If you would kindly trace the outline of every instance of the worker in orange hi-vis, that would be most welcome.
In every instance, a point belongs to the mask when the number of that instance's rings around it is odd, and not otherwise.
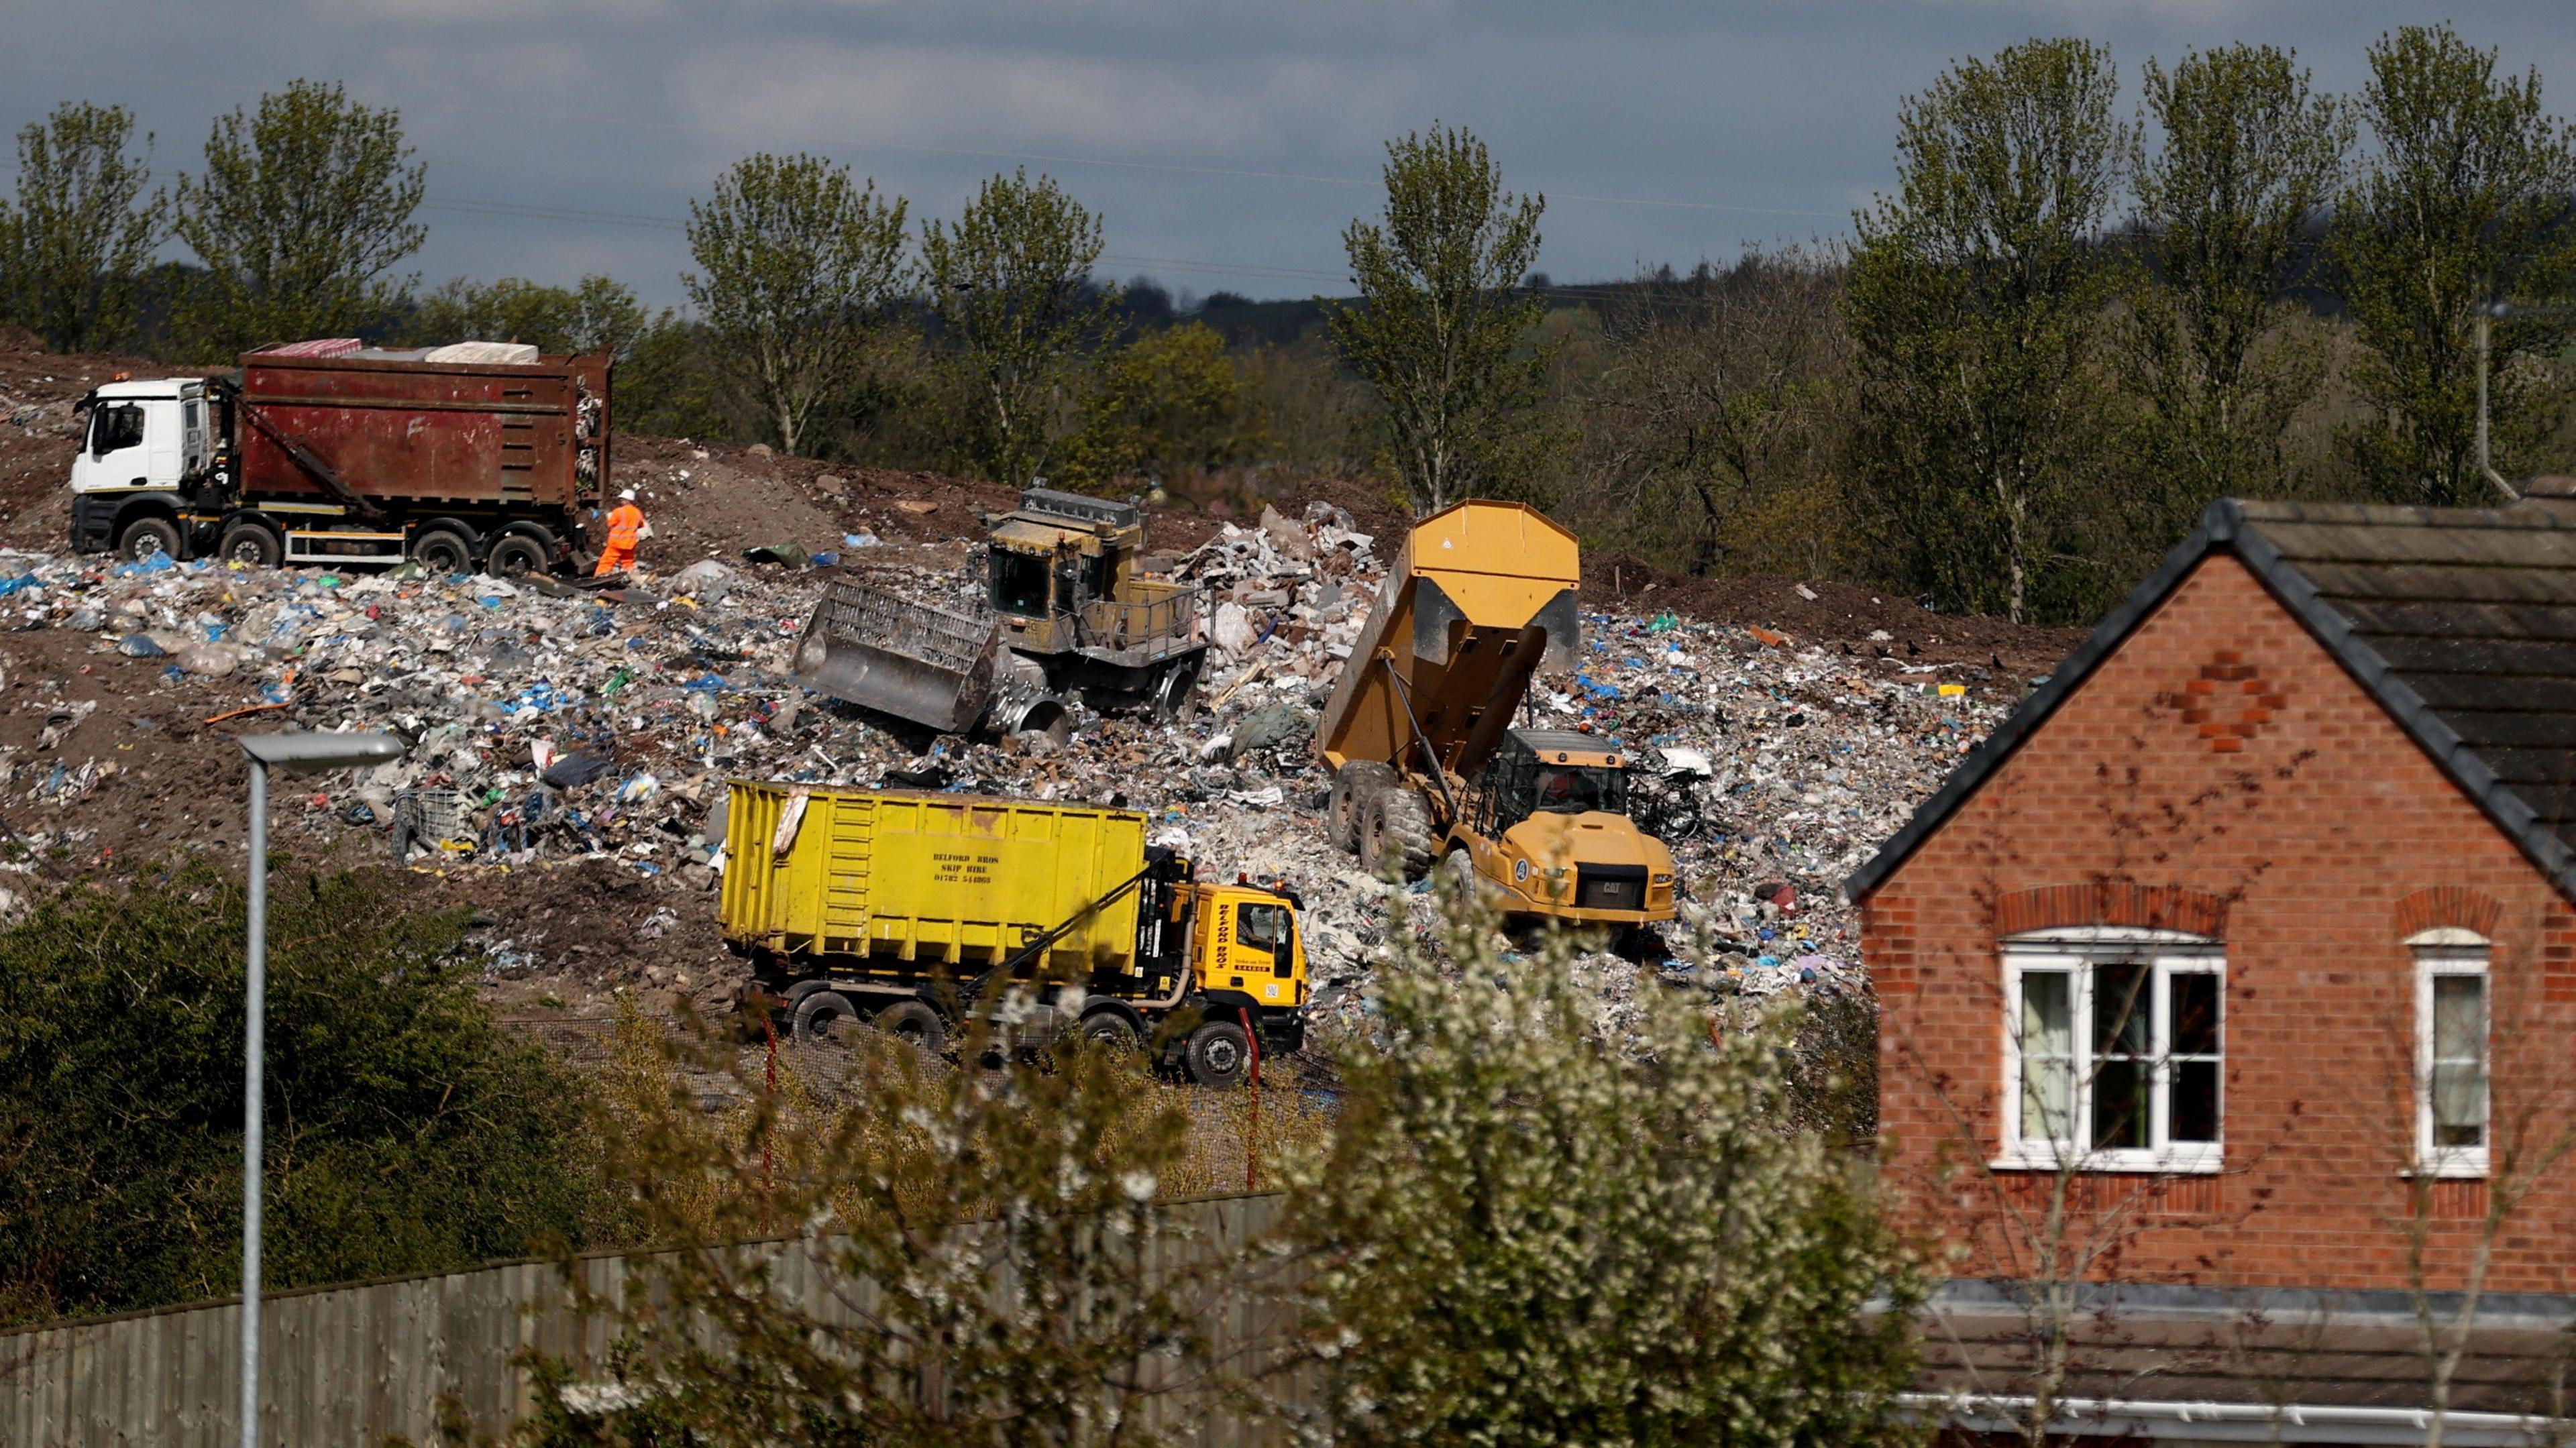
[[[644,516],[635,501],[636,493],[632,488],[621,491],[619,505],[607,515],[607,539],[594,571],[594,576],[607,576],[630,568],[634,565],[638,541],[646,532]]]

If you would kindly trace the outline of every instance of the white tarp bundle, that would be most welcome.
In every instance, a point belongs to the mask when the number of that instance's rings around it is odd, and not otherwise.
[[[468,341],[428,349],[422,360],[434,363],[450,363],[496,365],[533,365],[539,361],[539,348],[530,344],[478,341]]]

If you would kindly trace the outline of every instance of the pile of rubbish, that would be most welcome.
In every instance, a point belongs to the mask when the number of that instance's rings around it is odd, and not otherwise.
[[[1076,710],[1073,741],[932,738],[796,685],[792,658],[827,574],[813,560],[695,562],[675,574],[597,593],[550,580],[235,566],[0,553],[0,629],[54,632],[57,667],[102,675],[125,699],[165,692],[191,725],[391,730],[410,742],[404,759],[360,774],[320,777],[278,826],[340,859],[374,855],[445,873],[605,865],[650,884],[639,921],[711,917],[728,777],[953,790],[1119,804],[1152,812],[1158,834],[1214,871],[1285,881],[1304,895],[1322,1026],[1365,1025],[1367,962],[1393,932],[1430,929],[1425,887],[1387,889],[1326,844],[1321,810],[1328,782],[1311,749],[1317,716],[1385,574],[1375,541],[1338,508],[1318,504],[1225,529],[1169,568],[1210,590],[1208,667],[1194,709],[1175,721]],[[1859,988],[1857,925],[1837,893],[1841,879],[1901,823],[2020,691],[1971,667],[1852,657],[1761,630],[1685,618],[1591,614],[1578,672],[1541,678],[1523,722],[1617,737],[1643,764],[1638,807],[1673,846],[1688,900],[1667,962],[1599,962],[1614,984],[1652,972],[1722,992]],[[29,743],[0,746],[0,818],[67,853],[83,839],[82,804],[116,781],[144,719],[102,732],[64,703]],[[842,562],[876,585],[931,602],[955,597],[960,574],[859,545]],[[707,949],[704,930],[637,932],[627,964],[586,956],[578,985],[605,990],[665,948]],[[574,969],[525,936],[511,945],[512,979]]]

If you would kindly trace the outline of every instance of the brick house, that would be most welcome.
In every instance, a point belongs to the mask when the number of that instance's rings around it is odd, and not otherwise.
[[[2531,498],[2496,511],[2223,502],[1849,882],[1880,1004],[1881,1173],[1901,1211],[1942,1249],[1925,1381],[1960,1426],[1996,1432],[2044,1415],[2063,1433],[2197,1441],[2419,1442],[2437,1404],[2450,1442],[2534,1442],[2533,1414],[2565,1419],[2576,1295],[2576,1014],[2576,485],[2545,479]]]

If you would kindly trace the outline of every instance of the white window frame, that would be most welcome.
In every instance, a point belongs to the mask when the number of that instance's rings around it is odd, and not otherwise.
[[[2455,926],[2423,931],[2405,941],[2414,954],[2415,987],[2414,1174],[2443,1179],[2482,1179],[2490,1175],[2493,1122],[2493,1040],[2494,990],[2491,942],[2474,932]],[[2466,976],[2482,980],[2481,1004],[2485,1022],[2482,1059],[2486,1075],[2483,1140],[2477,1147],[2437,1147],[2433,1142],[2434,985],[2437,978]]]
[[[2213,1175],[2223,1169],[2228,1015],[2223,944],[2180,932],[2127,927],[2067,927],[2012,936],[2001,942],[2005,1003],[2001,1150],[1991,1167],[2016,1170],[2057,1170],[2069,1164],[2086,1171]],[[2095,967],[2111,964],[2141,964],[2150,968],[2150,1144],[2147,1148],[2093,1149],[2090,1142],[2095,1033],[2091,1025]],[[2075,1140],[2024,1137],[2021,1023],[2024,975],[2033,972],[2063,972],[2071,975],[2070,1026],[2075,1096],[2072,1112]],[[2180,973],[2217,976],[2220,1003],[2218,1141],[2174,1143],[2168,1139],[2173,1064],[2170,1058],[2172,977]]]

